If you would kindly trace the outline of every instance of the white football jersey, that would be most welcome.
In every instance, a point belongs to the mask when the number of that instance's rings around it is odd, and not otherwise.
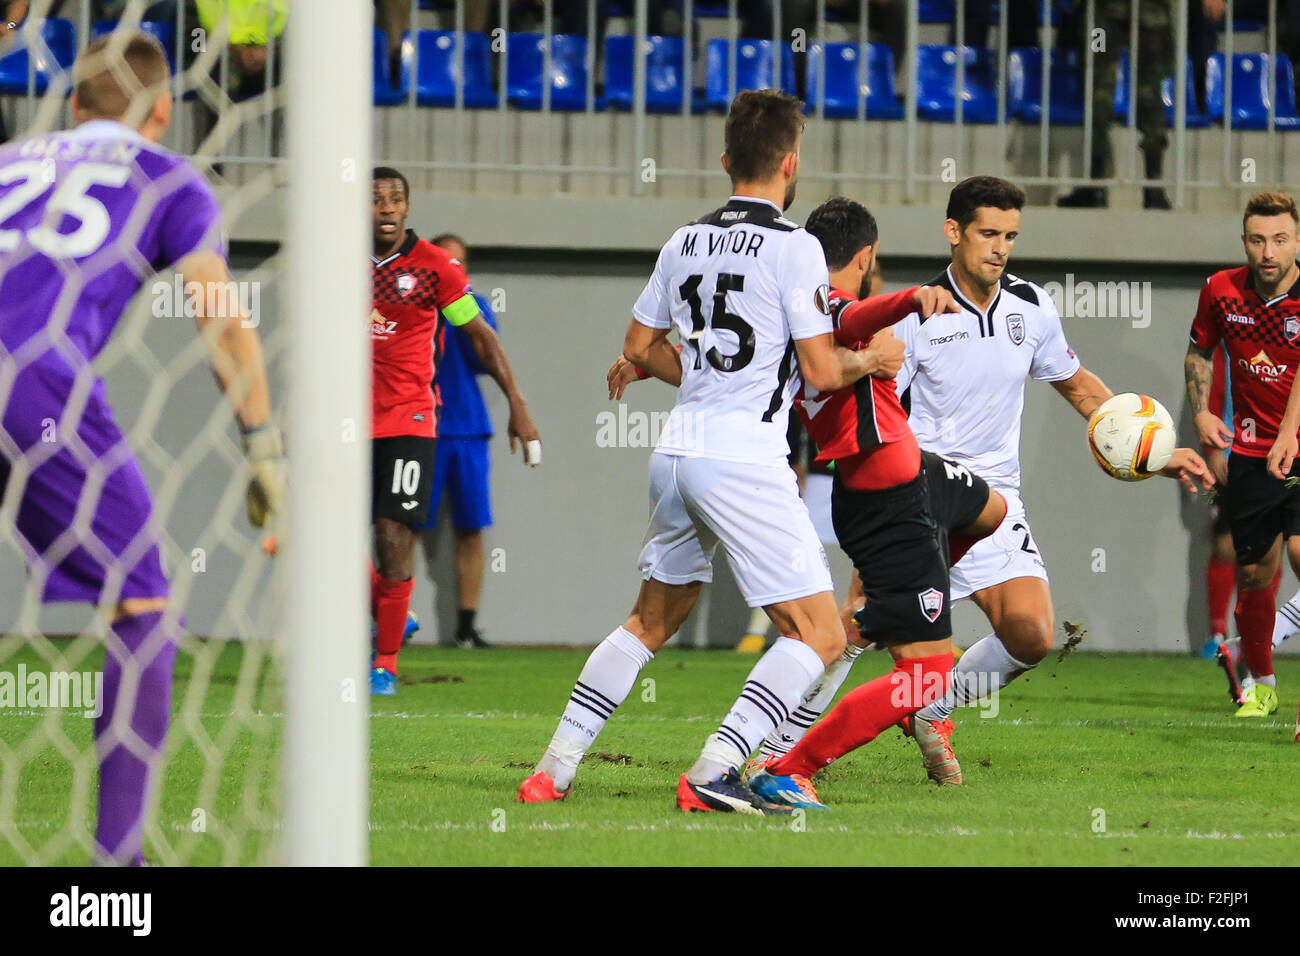
[[[906,345],[906,359],[896,381],[900,396],[906,391],[910,404],[910,424],[922,448],[957,460],[996,488],[1020,489],[1019,448],[1026,376],[1051,383],[1073,376],[1082,365],[1066,340],[1054,302],[1040,286],[1006,273],[986,314],[964,298],[948,271],[928,284],[948,288],[963,308],[960,313],[938,314],[923,321],[916,312],[895,326],[895,333]]]
[[[820,243],[769,201],[733,196],[727,205],[676,231],[661,251],[653,274],[632,310],[636,320],[654,329],[675,328],[682,345],[682,380],[675,406],[661,434],[656,450],[669,454],[752,463],[777,463],[789,455],[786,434],[792,400],[800,384],[794,341],[830,333],[828,270]]]

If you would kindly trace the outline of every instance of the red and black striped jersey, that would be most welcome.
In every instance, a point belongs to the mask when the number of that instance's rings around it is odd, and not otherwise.
[[[834,461],[842,480],[851,487],[868,490],[890,487],[914,478],[920,467],[920,449],[911,430],[894,382],[868,376],[849,386],[827,393],[819,393],[805,382],[794,405],[818,448],[817,463]],[[843,290],[832,290],[830,297],[831,317],[841,344],[857,349],[866,348],[873,333],[850,342],[840,334],[847,323],[856,329],[864,308],[850,309],[859,299]],[[911,310],[913,288],[891,296],[870,299],[872,310],[880,319],[870,324],[878,330],[906,316]],[[850,314],[854,322],[845,323]]]
[[[394,253],[381,261],[372,257],[372,311],[370,318],[373,365],[372,400],[372,434],[374,438],[405,436],[436,437],[436,416],[440,400],[435,381],[435,347],[440,351],[441,326],[438,311],[469,292],[470,282],[461,264],[445,250],[419,238],[409,229],[405,241]]]
[[[1202,288],[1191,330],[1191,340],[1202,352],[1216,349],[1222,341],[1228,355],[1235,437],[1232,451],[1251,457],[1266,457],[1277,435],[1300,359],[1300,278],[1287,291],[1265,302],[1256,290],[1250,268],[1245,266],[1213,273]]]

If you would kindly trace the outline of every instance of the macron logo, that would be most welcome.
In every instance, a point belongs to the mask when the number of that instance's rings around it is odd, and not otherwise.
[[[50,925],[56,927],[129,927],[135,936],[148,936],[151,931],[151,892],[124,893],[81,893],[78,886],[73,885],[68,893],[57,893],[51,897]]]

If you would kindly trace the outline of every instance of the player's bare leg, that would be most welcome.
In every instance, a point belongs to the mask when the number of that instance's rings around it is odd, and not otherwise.
[[[145,813],[157,780],[170,713],[172,672],[179,639],[180,623],[177,613],[167,614],[167,598],[128,598],[116,604],[107,642],[101,698],[96,702],[95,739],[100,762],[99,801],[94,859],[97,863],[142,864],[142,832]]]
[[[460,647],[484,647],[488,646],[474,627],[474,620],[482,587],[485,563],[482,531],[478,529],[468,530],[456,529],[453,561],[457,585],[458,611],[456,642]]]
[[[787,754],[771,762],[756,775],[752,783],[756,791],[767,799],[783,799],[791,805],[812,808],[823,808],[809,779],[819,770],[848,753],[875,739],[879,734],[943,694],[952,668],[951,638],[936,640],[893,645],[889,649],[896,663],[892,671],[852,690]]]
[[[371,597],[376,627],[376,653],[372,668],[372,692],[377,692],[374,687],[376,671],[382,670],[388,675],[396,676],[398,654],[401,648],[413,586],[414,560],[416,534],[411,527],[387,518],[377,517],[374,522],[376,567],[371,579]]]
[[[785,722],[764,740],[757,756],[750,766],[751,771],[790,751],[828,708],[845,680],[856,659],[871,643],[862,638],[852,615],[866,603],[860,576],[855,568],[850,584],[849,591],[840,609],[840,620],[846,636],[847,645],[841,657],[830,664],[822,678],[809,688],[800,704]],[[950,564],[955,564],[975,542],[992,533],[1006,516],[1006,503],[1003,496],[990,488],[987,504],[976,520],[966,527],[954,531],[949,539]],[[924,753],[939,747],[940,757],[945,750],[950,755],[946,733],[941,741],[931,741],[923,734],[918,739]],[[954,774],[951,770],[945,774],[948,782],[960,773],[959,766]]]
[[[1253,679],[1249,686],[1242,687],[1242,705],[1236,713],[1241,717],[1265,717],[1277,710],[1276,679],[1273,672],[1271,632],[1275,614],[1275,598],[1271,585],[1280,567],[1283,541],[1279,534],[1265,554],[1256,563],[1238,564],[1236,578],[1238,594],[1235,617],[1243,654]]]
[[[749,762],[746,773],[750,774],[791,750],[827,709],[842,685],[857,658],[871,644],[861,636],[853,615],[866,601],[859,572],[854,568],[847,594],[839,609],[840,624],[845,637],[845,648],[841,655],[829,664],[822,676],[808,688],[799,704],[781,724],[765,737],[755,758]]]
[[[679,629],[699,598],[702,582],[673,585],[652,579],[643,581],[634,607],[626,620],[593,650],[576,682],[557,729],[535,771],[521,785],[517,798],[518,802],[545,802],[566,797],[579,764],[612,714],[630,692],[640,671]]]
[[[970,598],[985,614],[994,630],[969,648],[956,664],[947,694],[915,713],[909,731],[920,747],[927,775],[939,785],[957,785],[961,783],[961,767],[950,745],[953,728],[951,716],[956,707],[974,704],[995,695],[1002,687],[1041,661],[1051,649],[1054,619],[1048,583],[1040,578],[1027,576],[1009,580],[973,593]]]

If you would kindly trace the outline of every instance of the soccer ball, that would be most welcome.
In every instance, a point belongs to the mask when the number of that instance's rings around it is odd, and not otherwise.
[[[1163,405],[1148,396],[1135,393],[1116,394],[1099,406],[1090,418],[1088,428],[1089,447],[1101,468],[1114,478],[1126,481],[1144,480],[1166,467],[1176,447],[1176,435],[1172,419]]]

